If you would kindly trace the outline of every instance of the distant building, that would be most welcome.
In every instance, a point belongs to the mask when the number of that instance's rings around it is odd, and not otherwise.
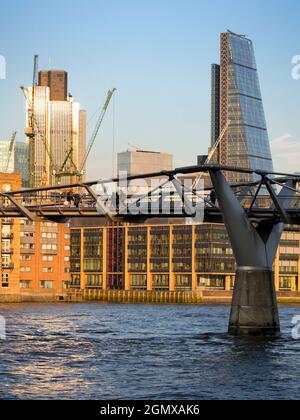
[[[159,172],[165,170],[173,170],[173,156],[170,154],[157,152],[145,151],[129,151],[118,154],[118,172],[125,172],[129,175],[145,174],[146,173]]]
[[[0,141],[0,173],[20,173],[22,178],[22,187],[29,187],[29,151],[28,144],[24,142],[16,142],[14,145],[12,150],[10,150],[10,146],[11,146],[9,141]]]
[[[39,72],[39,86],[50,87],[50,101],[67,101],[68,95],[68,73],[65,71],[50,70],[52,71],[43,71]]]
[[[271,172],[273,167],[267,128],[253,46],[252,41],[243,35],[227,32],[221,34],[221,64],[212,66],[212,118],[211,139],[212,146],[216,142],[223,130],[230,124],[221,141],[218,156],[219,163],[224,165],[235,166],[252,169],[261,169]]]

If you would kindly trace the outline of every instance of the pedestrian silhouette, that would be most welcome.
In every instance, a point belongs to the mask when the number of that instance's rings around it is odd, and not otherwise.
[[[211,203],[215,206],[217,201],[217,196],[215,190],[212,190],[210,194],[210,199]]]

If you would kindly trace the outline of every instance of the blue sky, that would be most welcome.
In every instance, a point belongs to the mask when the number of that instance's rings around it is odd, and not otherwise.
[[[210,117],[210,64],[219,61],[219,33],[228,29],[249,35],[254,42],[269,132],[277,169],[297,170],[300,153],[300,129],[299,122],[300,100],[300,81],[291,79],[292,57],[300,54],[300,3],[296,0],[213,0],[112,0],[108,1],[98,0],[26,0],[13,0],[2,2],[0,20],[0,54],[7,60],[7,80],[0,80],[0,139],[8,139],[16,128],[19,133],[19,139],[23,141],[24,111],[24,101],[19,86],[31,83],[33,54],[38,53],[40,57],[40,68],[66,69],[69,73],[69,90],[91,116],[103,102],[109,88],[116,87],[118,91],[115,101],[115,125],[116,151],[124,151],[130,142],[144,149],[152,149],[174,153],[176,166],[187,165],[196,163],[196,155],[205,152],[209,143]],[[111,106],[89,163],[89,177],[96,177],[112,175],[113,109]]]

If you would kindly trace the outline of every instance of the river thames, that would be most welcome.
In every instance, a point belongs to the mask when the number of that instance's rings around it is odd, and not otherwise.
[[[0,315],[6,318],[8,339],[0,341],[1,356],[0,367],[0,399],[85,399],[104,400],[108,399],[189,400],[216,399],[299,399],[300,355],[300,342],[292,339],[292,318],[300,313],[300,307],[281,307],[282,337],[273,340],[241,339],[230,337],[226,334],[230,306],[121,305],[101,304],[54,305],[0,305]]]

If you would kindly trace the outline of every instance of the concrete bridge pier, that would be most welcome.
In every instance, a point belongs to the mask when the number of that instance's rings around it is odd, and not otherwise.
[[[284,227],[280,220],[267,220],[255,224],[250,221],[245,210],[242,206],[220,170],[211,170],[210,173],[213,185],[217,195],[218,201],[233,249],[238,267],[236,277],[229,327],[229,334],[237,336],[276,336],[280,334],[280,325],[276,295],[274,280],[273,265],[277,250]],[[291,193],[287,188],[283,188],[280,194],[276,198],[276,205],[284,205],[290,199]],[[272,188],[271,196],[275,197],[275,192]]]

